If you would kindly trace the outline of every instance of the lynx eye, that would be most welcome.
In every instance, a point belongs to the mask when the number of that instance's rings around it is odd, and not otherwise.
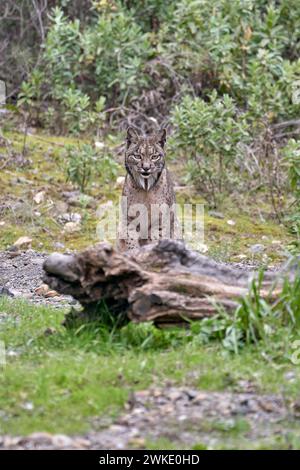
[[[158,154],[154,155],[151,157],[152,162],[153,161],[158,161],[160,159],[160,155]]]
[[[141,155],[137,154],[134,154],[130,156],[132,157],[132,158],[138,161],[141,160],[142,156],[141,158]]]

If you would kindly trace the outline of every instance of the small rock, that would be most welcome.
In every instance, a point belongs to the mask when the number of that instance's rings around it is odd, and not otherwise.
[[[79,224],[81,221],[82,216],[78,213],[63,213],[65,214],[62,214],[58,217],[58,221],[63,224],[72,222],[73,223]]]
[[[271,243],[273,245],[280,245],[283,243],[279,240],[272,240]]]
[[[11,288],[13,289],[9,289],[11,293],[14,297],[21,297],[23,296],[23,292],[20,291],[16,289]]]
[[[237,223],[233,220],[229,219],[228,221],[227,219],[227,224],[231,226],[235,226],[236,224]]]
[[[182,393],[180,391],[174,390],[175,391],[171,391],[168,395],[168,398],[172,401],[176,401],[181,398],[182,398]]]
[[[59,249],[64,249],[65,247],[65,245],[63,243],[59,242],[54,242],[53,245],[54,248]]]
[[[80,225],[78,223],[74,222],[69,222],[65,224],[63,231],[64,233],[68,233],[69,234],[79,232],[81,229]]]
[[[144,438],[136,437],[132,438],[128,441],[128,444],[136,448],[144,448],[146,443]]]
[[[258,402],[261,408],[268,413],[270,413],[276,410],[276,408],[275,404],[270,401],[264,400],[258,400]]]
[[[53,436],[52,437],[52,443],[55,447],[62,448],[68,447],[72,446],[72,439],[69,437],[65,435],[61,434],[57,434]]]
[[[18,352],[17,352],[13,350],[8,350],[6,354],[7,354],[8,357],[16,357],[18,356]]]
[[[5,296],[14,297],[14,295],[8,288],[0,286],[0,296]]]
[[[125,180],[125,177],[124,176],[121,176],[117,177],[116,181],[116,185],[118,188],[122,188],[124,184]]]
[[[11,246],[7,249],[9,252],[18,252],[19,251],[18,247],[17,247],[13,245]]]
[[[253,244],[255,245],[251,245],[250,248],[251,253],[255,254],[262,253],[264,251],[265,247],[264,245],[260,244]]]
[[[51,443],[52,437],[53,436],[49,433],[45,432],[36,432],[34,433],[33,433],[28,436],[28,440],[39,441],[47,442]]]
[[[34,293],[41,296],[45,296],[49,291],[49,286],[46,284],[42,284],[42,285],[36,288],[34,292],[36,292]]]
[[[247,257],[247,255],[243,254],[238,254],[240,255],[236,255],[235,258],[241,260],[248,258]]]
[[[208,246],[205,244],[199,244],[197,247],[198,251],[201,253],[206,253],[208,250]]]
[[[3,444],[4,448],[8,447],[7,448],[15,446],[20,442],[21,438],[16,436],[17,437],[5,436],[3,440]]]
[[[241,390],[244,392],[250,393],[254,393],[256,391],[256,387],[254,383],[248,380],[244,380],[242,379],[237,382],[237,390]]]
[[[105,148],[105,143],[98,141],[97,142],[96,140],[95,145],[96,148],[101,150]]]
[[[34,404],[31,402],[27,402],[21,405],[21,406],[24,410],[31,411],[34,409]]]
[[[51,290],[47,292],[44,296],[46,298],[50,298],[60,296],[60,295],[57,291],[53,290]]]
[[[9,251],[8,256],[10,258],[14,258],[18,257],[21,253],[21,251],[17,249],[18,248],[13,246],[8,248],[8,253]]]
[[[32,239],[30,237],[26,236],[22,236],[15,242],[13,246],[17,248],[28,247],[31,245],[32,241]]]
[[[67,212],[68,208],[68,204],[66,202],[62,201],[57,201],[59,202],[55,203],[55,209],[56,213],[61,214],[63,214]]]
[[[90,447],[91,444],[89,440],[82,438],[75,438],[73,442],[73,446],[79,449],[83,448],[87,448]]]
[[[179,415],[178,417],[178,421],[183,421],[187,420],[187,416],[185,415]]]
[[[165,405],[161,406],[161,411],[164,415],[166,414],[170,414],[174,413],[174,404],[170,404],[172,405]],[[160,403],[157,404],[161,405]]]
[[[186,394],[189,400],[193,400],[197,397],[198,393],[197,391],[193,390],[185,390],[185,394]]]
[[[208,394],[204,393],[201,392],[197,394],[193,399],[193,403],[201,402],[202,401],[206,399],[207,399],[207,395]]]
[[[41,191],[39,192],[35,195],[33,199],[36,204],[38,205],[42,203],[43,201],[44,203],[45,195],[45,191]]]
[[[208,214],[212,217],[219,219],[224,219],[224,214],[220,212],[214,211],[209,211]]]

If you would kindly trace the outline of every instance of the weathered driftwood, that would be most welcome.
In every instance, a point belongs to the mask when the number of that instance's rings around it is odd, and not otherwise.
[[[129,319],[136,322],[151,321],[161,325],[168,325],[211,316],[218,313],[220,304],[228,313],[235,310],[239,298],[247,293],[250,281],[256,273],[218,263],[196,252],[189,250],[182,242],[171,240],[162,240],[158,244],[146,246],[131,254],[120,253],[108,243],[100,243],[76,255],[51,254],[44,264],[44,281],[54,289],[63,294],[69,294],[79,301],[85,308],[95,307],[100,300],[105,300],[111,312],[116,316],[125,311]],[[277,273],[267,272],[264,277],[261,295],[267,297],[274,282],[278,277]],[[272,291],[272,297],[276,298],[280,290],[280,280]]]

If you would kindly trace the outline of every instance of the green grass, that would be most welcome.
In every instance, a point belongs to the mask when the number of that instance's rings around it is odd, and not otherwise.
[[[300,447],[300,435],[299,428],[289,431],[281,435],[273,436],[252,441],[239,433],[236,437],[232,436],[228,430],[223,436],[221,435],[214,434],[214,439],[220,441],[211,445],[200,441],[192,446],[192,450],[204,451],[205,450],[287,450],[298,450]],[[154,441],[150,440],[146,442],[146,449],[160,450],[162,449],[169,450],[184,449],[191,450],[191,445],[177,443],[168,439],[163,438]],[[215,429],[210,428],[207,432],[215,432]]]
[[[27,137],[27,157],[32,162],[26,167],[13,166],[4,168],[0,174],[0,204],[9,205],[0,218],[6,223],[1,228],[0,250],[10,246],[21,236],[25,234],[33,238],[32,247],[37,250],[57,251],[55,244],[58,240],[70,249],[80,250],[100,240],[95,233],[98,220],[95,208],[111,199],[117,205],[122,188],[116,186],[115,181],[110,181],[105,184],[97,179],[93,183],[88,192],[94,199],[95,207],[76,206],[68,209],[81,214],[82,220],[80,232],[70,233],[63,233],[63,227],[56,221],[61,211],[61,204],[66,202],[61,194],[65,191],[72,191],[77,188],[66,182],[66,172],[62,166],[64,145],[83,143],[87,141],[68,137],[54,137],[49,135],[35,134]],[[224,219],[218,219],[210,215],[208,206],[203,198],[191,185],[177,192],[177,203],[205,203],[205,243],[208,248],[208,255],[223,261],[232,261],[249,260],[258,264],[279,263],[285,259],[284,252],[293,239],[287,228],[271,218],[268,214],[272,213],[271,206],[265,202],[264,198],[251,194],[237,200],[226,196],[218,210],[224,214]],[[168,158],[168,165],[178,182],[182,182],[185,168],[182,162]],[[16,132],[6,132],[5,136],[11,140],[15,152],[20,153],[23,145],[23,134]],[[255,256],[251,252],[251,246],[258,243],[264,245],[264,251]],[[45,190],[45,201],[38,205],[33,200],[35,194]],[[122,164],[119,176],[126,174]],[[117,144],[107,140],[108,148]],[[198,248],[198,240],[191,243],[194,248]],[[229,225],[227,220],[233,220],[236,225]],[[18,209],[14,209],[17,202],[22,202]],[[263,211],[264,219],[260,216]]]
[[[60,325],[66,311],[59,309],[33,306],[29,303],[2,298],[0,302],[0,339],[5,342],[7,354],[7,365],[0,370],[0,408],[1,412],[0,433],[27,434],[36,431],[46,431],[72,434],[86,431],[91,428],[94,417],[112,418],[122,412],[131,391],[144,389],[154,384],[159,387],[168,381],[176,385],[182,385],[208,390],[238,390],[240,380],[250,381],[259,393],[270,392],[283,394],[289,398],[297,396],[300,384],[300,368],[292,364],[283,349],[270,361],[261,354],[266,352],[261,346],[247,345],[237,355],[225,350],[221,343],[213,341],[205,345],[198,334],[183,330],[162,331],[150,325],[138,325],[130,324],[118,330],[110,330],[102,325],[83,325],[76,329],[66,329]],[[285,379],[286,373],[291,371],[295,374],[295,380],[290,382]],[[283,345],[286,333],[283,329],[280,335]],[[47,328],[52,328],[52,334],[44,333]]]
[[[96,178],[88,194],[94,198],[95,208],[85,207],[84,201],[76,207],[61,209],[61,204],[66,202],[61,194],[65,191],[73,191],[77,188],[67,181],[67,176],[63,162],[65,158],[63,152],[66,145],[78,145],[79,139],[67,137],[55,137],[41,134],[27,136],[26,158],[31,162],[23,167],[12,165],[2,170],[0,174],[0,202],[7,206],[1,216],[1,221],[5,222],[1,229],[0,249],[5,249],[12,245],[19,237],[25,234],[33,239],[32,246],[35,250],[54,251],[56,241],[64,243],[67,248],[79,250],[99,241],[96,232],[97,219],[96,211],[98,204],[102,204],[109,200],[118,201],[121,190],[114,185],[114,181],[103,182]],[[63,227],[57,220],[59,214],[70,211],[80,213],[82,219],[80,232],[68,233],[63,232]],[[23,146],[23,134],[16,132],[6,132],[5,135],[11,142],[15,153],[20,154]],[[45,191],[45,200],[40,204],[36,204],[33,199],[35,194],[41,191]],[[0,147],[0,152],[5,153],[5,149]],[[120,176],[125,170],[120,168]],[[81,138],[80,142],[85,143],[85,139]],[[112,145],[110,141],[106,144]]]

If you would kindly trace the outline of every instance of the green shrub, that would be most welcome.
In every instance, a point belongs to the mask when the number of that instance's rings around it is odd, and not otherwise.
[[[151,54],[151,47],[147,35],[143,33],[140,27],[135,23],[133,17],[129,14],[121,11],[109,16],[100,15],[96,23],[89,28],[87,28],[82,36],[82,53],[80,59],[87,72],[93,76],[96,83],[97,88],[101,94],[106,95],[108,100],[114,102],[125,103],[128,96],[135,94],[137,89],[146,83],[142,72],[144,63]]]
[[[290,139],[286,146],[284,147],[283,152],[284,159],[287,165],[289,180],[290,188],[293,196],[293,200],[291,202],[286,219],[290,227],[293,234],[296,235],[296,239],[293,244],[294,251],[299,252],[300,242],[300,143],[294,139]]]
[[[233,97],[239,105],[248,110],[248,115],[254,119],[266,116],[271,122],[282,116],[296,116],[299,112],[299,105],[292,103],[292,86],[299,77],[300,70],[298,61],[292,62],[297,56],[300,36],[298,32],[292,31],[292,24],[298,25],[300,20],[299,8],[295,5],[294,9],[289,10],[287,0],[278,5],[265,1],[247,0],[243,1],[235,0],[210,1],[194,0],[182,0],[174,13],[173,20],[165,24],[160,33],[160,49],[169,59],[174,69],[187,77],[192,87],[204,97],[214,88],[221,94],[227,93]]]
[[[150,31],[157,30],[162,22],[166,21],[170,21],[172,17],[172,13],[178,2],[174,2],[174,0],[130,0],[130,3],[126,0],[121,0],[120,4],[122,4],[124,8],[128,8],[132,14],[139,25],[141,26],[143,30]]]
[[[83,194],[96,178],[102,184],[110,181],[117,176],[118,165],[105,148],[100,152],[91,145],[89,144],[84,144],[80,146],[69,145],[64,152],[66,161],[65,166],[67,176],[67,180],[78,186]]]
[[[77,14],[73,20],[68,19],[61,6],[53,9],[41,59],[37,71],[43,75],[42,84],[43,100],[51,103],[44,124],[57,123],[58,131],[74,131],[74,109],[73,100],[77,98],[84,117],[76,132],[90,129],[86,124],[86,113],[93,111],[93,103],[101,97],[105,97],[107,109],[122,107],[121,116],[133,110],[151,117],[158,111],[157,116],[168,113],[172,100],[176,100],[187,91],[206,99],[215,89],[219,96],[227,94],[233,98],[238,106],[248,113],[248,117],[256,126],[256,121],[263,119],[270,122],[299,115],[299,104],[293,100],[295,84],[300,81],[299,45],[300,41],[300,11],[297,0],[274,2],[266,0],[184,0],[177,2],[151,0],[104,2],[95,0],[91,11],[83,18]],[[156,89],[160,91],[157,100],[153,102]],[[42,89],[39,84],[36,94]],[[40,100],[33,96],[35,103]],[[63,120],[65,113],[70,115]]]
[[[249,292],[239,300],[239,304],[234,313],[230,314],[220,309],[220,314],[212,318],[203,319],[201,323],[195,322],[191,324],[191,329],[194,335],[198,335],[200,341],[205,343],[212,340],[216,340],[221,341],[224,347],[230,351],[237,353],[246,345],[257,344],[260,342],[264,344],[264,349],[277,354],[276,348],[281,345],[276,343],[275,339],[277,334],[284,328],[286,328],[285,333],[288,342],[293,340],[299,331],[300,319],[300,281],[299,260],[295,259],[294,262],[294,280],[285,279],[282,285],[280,294],[275,301],[272,297],[275,289],[279,290],[276,282],[270,287],[268,296],[262,295],[264,272],[260,272],[258,278],[253,280],[249,287]],[[281,351],[282,356],[285,351]]]
[[[41,63],[38,70],[42,75],[43,99],[51,103],[50,109],[46,116],[46,124],[58,127],[60,131],[80,132],[89,129],[96,119],[94,114],[96,111],[93,103],[99,100],[107,101],[108,106],[125,105],[130,97],[136,94],[141,86],[146,86],[147,78],[143,73],[144,62],[150,57],[152,52],[148,37],[134,21],[133,16],[119,8],[116,12],[106,12],[98,13],[92,24],[85,25],[82,29],[79,19],[71,21],[66,17],[61,9],[57,7],[53,11],[51,17],[51,23],[47,36]],[[34,76],[29,81],[32,90]],[[37,93],[31,95],[32,99],[37,99]],[[59,111],[59,120],[55,108]]]
[[[212,203],[216,205],[223,190],[228,190],[236,163],[236,159],[242,151],[239,146],[240,142],[250,140],[249,127],[243,114],[239,112],[232,99],[225,94],[221,100],[214,91],[207,102],[199,98],[194,99],[190,96],[185,96],[180,104],[174,108],[171,119],[176,131],[174,139],[175,149],[184,154],[188,160],[187,168],[189,180],[208,195]]]

